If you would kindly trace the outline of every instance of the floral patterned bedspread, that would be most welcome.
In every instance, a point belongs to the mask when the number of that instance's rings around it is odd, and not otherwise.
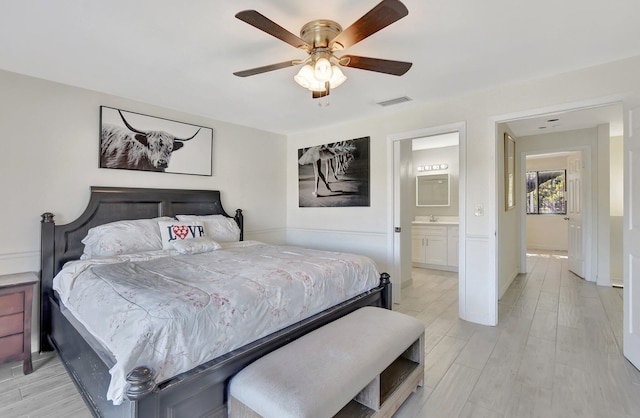
[[[174,251],[159,251],[97,259],[69,262],[54,280],[54,287],[66,307],[114,356],[116,363],[110,371],[112,376],[107,396],[116,405],[123,401],[126,373],[136,366],[146,365],[156,369],[159,382],[283,328],[379,285],[379,274],[373,261],[365,256],[251,242],[223,245],[220,250],[194,255],[180,255]]]

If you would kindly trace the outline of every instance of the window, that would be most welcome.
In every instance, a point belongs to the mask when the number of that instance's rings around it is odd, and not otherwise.
[[[526,173],[527,194],[526,199],[527,214],[566,214],[566,201],[565,197],[566,191],[566,185],[565,180],[566,174],[566,170],[556,170],[552,171],[532,171]]]

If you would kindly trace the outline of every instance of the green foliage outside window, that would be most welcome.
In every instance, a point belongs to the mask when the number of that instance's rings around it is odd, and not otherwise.
[[[566,214],[566,170],[556,170],[554,171],[534,171],[526,173],[527,193],[527,214]]]

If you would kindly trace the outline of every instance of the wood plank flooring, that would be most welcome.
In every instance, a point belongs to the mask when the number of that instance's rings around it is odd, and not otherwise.
[[[414,316],[425,323],[425,385],[413,394],[396,414],[396,418],[447,417],[473,418],[566,417],[621,418],[640,417],[640,373],[622,357],[622,289],[597,287],[568,272],[566,254],[545,253],[528,255],[528,274],[518,275],[499,303],[499,327],[486,327],[458,320],[458,274],[414,268],[412,286],[403,289],[403,303],[395,309]],[[23,376],[21,363],[0,366],[0,418],[44,417],[87,418],[91,416],[56,356],[49,353],[34,356],[34,374]]]
[[[518,275],[499,303],[499,326],[485,327],[468,323],[457,318],[457,274],[414,268],[412,286],[402,290],[403,304],[396,309],[421,319],[426,326],[425,386],[416,391],[396,414],[396,418],[447,417],[473,417],[510,418],[525,417],[564,418],[568,417],[621,418],[640,417],[640,372],[622,357],[622,289],[599,287],[583,280],[568,271],[566,253],[540,253],[527,256],[527,274]]]

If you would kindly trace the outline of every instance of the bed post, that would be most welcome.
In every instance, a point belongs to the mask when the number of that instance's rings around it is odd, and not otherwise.
[[[126,380],[128,385],[126,391],[126,397],[132,401],[138,401],[153,392],[157,386],[155,380],[156,373],[152,368],[144,366],[139,366],[130,371],[126,376]]]
[[[384,271],[380,276],[380,285],[383,289],[381,295],[381,299],[382,307],[386,309],[392,310],[392,303],[393,305],[392,296],[392,285],[390,279],[390,275]]]
[[[41,256],[40,287],[40,351],[52,351],[53,349],[49,341],[48,336],[51,331],[51,307],[49,297],[52,291],[52,281],[54,274],[54,256],[55,252],[54,241],[55,227],[54,214],[47,212],[41,215]]]
[[[239,227],[240,231],[240,241],[243,241],[244,230],[243,225],[243,214],[241,209],[237,209],[234,218]]]

